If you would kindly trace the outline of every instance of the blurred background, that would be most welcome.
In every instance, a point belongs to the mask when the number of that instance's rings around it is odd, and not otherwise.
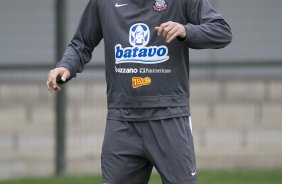
[[[89,0],[0,0],[0,179],[59,175],[60,174],[79,175],[100,173],[100,154],[105,124],[106,110],[106,88],[104,72],[104,51],[102,42],[94,51],[92,62],[88,65],[83,73],[66,85],[59,101],[56,101],[56,95],[48,93],[46,87],[46,81],[49,70],[53,68],[73,35],[83,10]],[[213,5],[221,12],[231,26],[234,36],[232,44],[221,50],[191,50],[191,106],[194,138],[198,169],[271,169],[282,168],[282,20],[282,0],[209,0]],[[57,120],[61,118],[64,123],[58,125]],[[59,107],[63,108],[57,116],[56,112]],[[66,137],[64,145],[64,136],[56,136],[59,132]],[[65,112],[66,116],[65,122],[63,116]]]

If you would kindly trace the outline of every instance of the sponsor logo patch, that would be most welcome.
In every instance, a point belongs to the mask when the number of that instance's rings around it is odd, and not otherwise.
[[[119,44],[115,45],[115,64],[128,63],[153,64],[161,63],[167,61],[169,58],[168,53],[168,49],[165,45],[159,46],[151,46],[147,47],[146,45],[149,43],[150,37],[150,30],[148,26],[146,24],[142,23],[136,23],[130,27],[129,34],[129,43],[130,43],[132,47],[127,47],[123,48],[121,44]]]
[[[150,37],[150,32],[149,28],[146,24],[142,23],[138,23],[131,26],[129,32],[129,41],[132,46],[140,47],[145,46],[148,44]]]
[[[150,85],[152,80],[151,79],[150,77],[143,77],[145,78],[141,77],[133,77],[132,80],[132,87],[135,88],[142,87],[140,86]]]

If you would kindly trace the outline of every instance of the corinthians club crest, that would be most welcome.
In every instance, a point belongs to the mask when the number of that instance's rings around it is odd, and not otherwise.
[[[166,9],[168,5],[166,1],[167,0],[154,0],[154,2],[155,2],[153,6],[153,10],[159,12],[160,13]]]

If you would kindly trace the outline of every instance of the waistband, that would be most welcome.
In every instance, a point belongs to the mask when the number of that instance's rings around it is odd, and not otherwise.
[[[163,96],[137,96],[139,97],[131,96],[108,96],[107,100],[108,106],[108,108],[144,108],[165,107],[174,107],[189,106],[189,96],[185,95],[167,95]]]

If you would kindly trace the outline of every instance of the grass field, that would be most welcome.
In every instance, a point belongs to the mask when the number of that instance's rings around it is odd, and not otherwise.
[[[282,184],[282,170],[262,171],[247,170],[249,171],[198,171],[198,184]],[[73,177],[51,178],[29,179],[12,180],[0,181],[0,184],[101,184],[101,176],[81,176],[79,177]],[[149,184],[161,184],[160,176],[156,175],[152,175],[151,179]]]

